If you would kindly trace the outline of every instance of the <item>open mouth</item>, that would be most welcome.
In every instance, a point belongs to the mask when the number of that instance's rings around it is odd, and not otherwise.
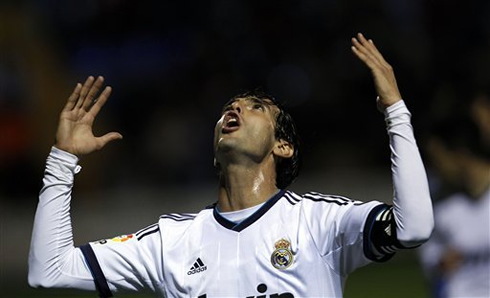
[[[225,133],[229,133],[238,130],[240,125],[240,120],[239,116],[236,112],[230,111],[225,114],[223,122],[222,132]]]

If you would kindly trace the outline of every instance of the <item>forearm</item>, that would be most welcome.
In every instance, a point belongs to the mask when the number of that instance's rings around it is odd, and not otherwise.
[[[432,206],[426,173],[414,136],[412,127],[410,123],[410,114],[403,101],[401,101],[385,109],[385,118],[390,141],[392,172],[392,177],[394,189],[394,196],[393,200],[397,237],[401,244],[407,247],[411,247],[421,244],[429,238],[432,232],[434,225]]]
[[[95,289],[91,274],[86,265],[80,250],[74,247],[70,211],[71,194],[75,173],[81,169],[77,164],[78,159],[74,156],[53,147],[47,160],[45,174],[43,181],[43,187],[40,193],[38,206],[36,212],[34,223],[29,256],[29,285],[36,287],[73,287],[83,289]]]

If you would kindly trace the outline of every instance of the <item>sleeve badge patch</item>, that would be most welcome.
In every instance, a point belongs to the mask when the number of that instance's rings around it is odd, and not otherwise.
[[[94,242],[92,243],[97,244],[101,244],[101,245],[105,244],[109,242],[114,242],[121,243],[129,240],[133,238],[135,236],[132,234],[128,234],[130,235],[123,235],[119,236],[109,239],[105,239]]]
[[[110,241],[117,242],[124,242],[133,238],[134,235],[132,234],[128,234],[130,235],[123,235],[115,237],[111,239],[110,240]]]

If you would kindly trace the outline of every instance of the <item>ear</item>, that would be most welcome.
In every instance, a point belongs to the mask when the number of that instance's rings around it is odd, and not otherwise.
[[[281,139],[277,141],[272,151],[275,156],[288,159],[292,157],[294,153],[294,148],[292,144],[284,140]]]

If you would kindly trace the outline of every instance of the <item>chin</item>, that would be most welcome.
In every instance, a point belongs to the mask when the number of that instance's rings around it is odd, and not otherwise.
[[[220,138],[217,142],[214,149],[215,149],[215,159],[220,160],[220,158],[224,155],[229,155],[231,151],[232,152],[236,150],[236,142],[233,142],[232,140]]]
[[[216,152],[220,150],[228,151],[231,150],[235,149],[238,147],[237,140],[226,135],[225,136],[221,136],[218,140],[215,146],[215,150]]]

